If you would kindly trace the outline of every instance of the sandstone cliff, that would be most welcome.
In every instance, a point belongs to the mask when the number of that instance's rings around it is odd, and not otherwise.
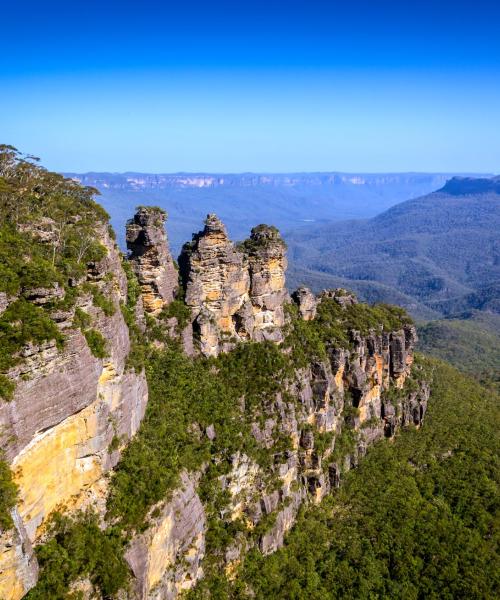
[[[22,361],[9,371],[9,376],[16,384],[13,400],[0,403],[1,444],[10,463],[19,489],[19,503],[13,514],[16,530],[7,533],[0,559],[0,597],[13,600],[21,597],[36,582],[36,561],[32,554],[32,546],[42,538],[46,518],[57,508],[74,509],[91,505],[103,505],[106,493],[106,474],[119,460],[120,450],[138,429],[147,403],[147,387],[144,374],[125,369],[130,346],[128,329],[120,310],[120,303],[126,300],[127,283],[121,265],[119,252],[104,226],[99,232],[107,253],[103,259],[88,266],[87,286],[74,305],[66,310],[54,310],[53,317],[65,339],[63,348],[59,349],[53,340],[39,346],[28,344],[22,351]],[[74,325],[75,311],[84,312],[92,322],[93,329],[101,333],[106,343],[106,358],[98,358],[93,355],[81,330]],[[97,290],[111,303],[105,312],[94,304],[92,292]]]
[[[208,215],[204,229],[185,245],[179,262],[185,300],[176,299],[177,276],[164,229],[165,216],[156,210],[141,208],[127,226],[127,241],[141,296],[130,303],[133,280],[128,281],[117,249],[103,224],[96,233],[105,249],[99,259],[88,262],[82,279],[72,282],[76,297],[65,305],[68,286],[37,287],[25,292],[28,303],[46,306],[63,339],[25,344],[6,376],[16,385],[11,401],[0,402],[1,444],[19,487],[18,504],[12,511],[13,526],[0,537],[0,597],[17,600],[36,584],[39,570],[33,548],[46,542],[48,517],[55,510],[71,513],[88,506],[97,512],[101,529],[119,529],[131,578],[127,598],[173,600],[216,570],[232,577],[245,553],[252,547],[269,554],[281,546],[302,504],[319,502],[363,456],[368,445],[409,424],[421,425],[430,391],[414,366],[415,328],[401,311],[387,307],[369,308],[344,290],[325,291],[319,298],[303,287],[289,297],[285,287],[286,248],[276,228],[260,225],[238,246],[229,240],[224,226],[215,215]],[[144,517],[131,519],[109,506],[123,473],[126,500],[152,486],[165,492],[144,505]],[[87,598],[104,596],[98,582],[88,574],[70,584]],[[197,337],[198,357],[187,357],[177,341],[192,329]],[[139,367],[133,371],[127,365],[132,341],[144,349]],[[155,366],[167,360],[185,375],[169,372],[155,373]],[[4,311],[14,299],[5,293],[0,299]],[[171,459],[173,473],[161,471],[166,458]],[[151,426],[162,434],[150,442]],[[147,474],[169,477],[168,485]],[[142,365],[148,366],[149,397],[144,371]],[[170,389],[165,382],[170,376],[177,384]],[[141,306],[152,317],[144,320]]]

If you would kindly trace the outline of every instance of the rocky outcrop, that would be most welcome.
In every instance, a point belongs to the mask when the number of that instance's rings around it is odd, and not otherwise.
[[[201,352],[206,355],[213,356],[234,346],[236,342],[252,339],[256,341],[269,340],[281,342],[284,322],[283,304],[286,300],[285,279],[286,261],[285,246],[276,229],[263,225],[253,229],[249,239],[237,246],[229,240],[225,227],[215,215],[208,215],[204,230],[193,236],[193,241],[184,246],[179,262],[185,289],[185,302],[192,310],[194,327],[199,339]]]
[[[337,289],[322,290],[324,291],[320,294],[320,298],[329,298],[334,300],[342,307],[351,306],[358,303],[357,297],[353,293],[348,291],[343,288],[335,288]]]
[[[171,256],[164,225],[167,217],[165,212],[160,209],[152,207],[139,207],[133,218],[127,223],[126,232],[126,241],[132,263],[142,290],[142,297],[145,311],[150,314],[155,315],[159,313],[165,305],[169,304],[174,298],[178,285],[178,275]]]
[[[254,544],[264,553],[273,552],[283,544],[286,533],[294,524],[298,510],[304,502],[319,502],[334,488],[338,487],[344,474],[357,465],[369,445],[382,438],[393,436],[398,428],[409,424],[420,425],[426,412],[429,390],[425,382],[413,382],[412,388],[405,389],[405,382],[411,373],[416,336],[414,327],[409,325],[395,331],[373,331],[366,335],[352,330],[348,347],[328,346],[328,360],[317,360],[295,374],[283,391],[278,393],[259,421],[253,424],[252,431],[258,444],[272,452],[276,437],[282,435],[291,440],[291,447],[282,454],[276,454],[270,471],[260,467],[246,455],[238,453],[232,457],[232,469],[220,479],[221,488],[230,496],[230,504],[225,518],[229,520],[244,520],[251,535],[240,534],[226,550],[227,573],[231,574],[245,552]],[[343,290],[332,290],[321,297],[338,299],[340,306],[349,307],[358,300]],[[298,303],[308,293],[304,291],[294,295]],[[304,310],[304,319],[309,320],[309,312]]]
[[[250,279],[250,288],[249,293],[252,310],[252,320],[245,329],[253,340],[258,341],[270,340],[278,343],[283,340],[282,328],[285,324],[284,311],[284,304],[287,300],[287,293],[285,287],[285,273],[287,268],[286,247],[277,229],[266,225],[260,225],[252,229],[250,238],[244,242],[243,247],[248,255]]]
[[[317,299],[308,287],[299,287],[292,295],[293,301],[297,304],[301,318],[307,321],[312,320],[316,317],[317,303]]]
[[[185,303],[192,309],[193,325],[199,338],[201,352],[206,355],[216,355],[222,349],[229,347],[231,337],[237,338],[235,314],[250,304],[248,294],[250,283],[247,257],[236,249],[235,245],[229,240],[225,227],[215,215],[208,215],[204,230],[194,236],[192,242],[184,246],[179,262],[185,290]]]
[[[137,430],[144,413],[148,395],[144,374],[126,370],[126,359],[130,349],[129,332],[119,307],[126,299],[127,286],[118,251],[104,227],[100,233],[107,252],[104,260],[89,265],[88,280],[92,287],[112,301],[113,310],[106,313],[94,303],[91,291],[80,294],[75,307],[65,310],[60,310],[53,315],[65,339],[63,348],[59,349],[53,341],[37,346],[29,344],[22,350],[22,359],[8,374],[16,384],[13,401],[0,403],[0,428],[1,444],[9,461],[19,488],[19,500],[13,542],[7,541],[0,556],[0,597],[19,598],[34,584],[33,559],[30,555],[30,547],[40,539],[47,518],[53,510],[64,505],[69,510],[92,505],[103,508],[107,484],[104,476],[118,461],[121,449]],[[82,332],[72,324],[76,308],[87,315],[94,329],[101,333],[106,343],[107,358],[96,358],[92,353]],[[33,299],[46,298],[45,294],[37,293]],[[15,579],[17,583],[12,593],[10,582]]]

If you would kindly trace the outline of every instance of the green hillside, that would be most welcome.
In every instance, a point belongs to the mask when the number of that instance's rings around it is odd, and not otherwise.
[[[352,471],[336,494],[325,499],[320,505],[304,510],[282,549],[267,558],[251,551],[234,583],[223,578],[216,578],[200,584],[191,598],[205,598],[210,590],[213,598],[236,598],[313,600],[343,598],[384,598],[453,600],[498,598],[500,579],[498,511],[500,505],[499,484],[499,397],[442,362],[425,359],[426,366],[432,372],[433,388],[428,414],[422,428],[403,431],[392,444],[381,442],[374,447],[356,470]]]
[[[500,186],[485,188],[484,179],[456,179],[439,191],[420,198],[399,204],[374,218],[364,221],[352,221],[296,230],[286,236],[292,269],[291,286],[310,281],[316,290],[328,286],[331,277],[341,278],[344,286],[356,290],[371,299],[377,294],[382,301],[392,301],[395,297],[419,319],[433,318],[431,314],[450,315],[472,309],[499,311],[500,253]]]
[[[489,313],[474,311],[465,319],[448,319],[433,321],[419,327],[419,347],[423,352],[447,361],[466,373],[471,375],[484,384],[493,384],[500,392],[500,315]]]

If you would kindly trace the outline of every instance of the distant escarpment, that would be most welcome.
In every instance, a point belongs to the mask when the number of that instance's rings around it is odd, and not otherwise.
[[[450,179],[439,191],[445,193],[453,195],[481,194],[490,192],[493,193],[500,194],[500,177],[488,178],[460,177],[457,176]]]
[[[0,410],[2,445],[0,596],[11,600],[67,597],[72,593],[87,598],[175,599],[182,593],[197,594],[197,584],[217,576],[233,578],[244,555],[253,549],[268,555],[281,546],[302,505],[320,502],[361,459],[372,442],[393,436],[400,427],[422,424],[430,392],[425,375],[414,356],[416,330],[404,310],[385,305],[368,306],[344,289],[328,290],[317,296],[304,287],[289,296],[285,288],[286,248],[277,228],[259,224],[242,243],[232,243],[221,220],[209,214],[204,227],[181,251],[178,271],[171,256],[164,227],[166,215],[157,208],[140,207],[127,226],[128,258],[120,255],[107,227],[106,215],[91,199],[92,191],[48,173],[7,147],[1,155],[0,176],[3,221],[0,265],[9,269],[1,298],[0,334],[3,345]]]
[[[121,245],[125,245],[125,224],[136,205],[150,203],[153,198],[155,204],[168,211],[171,220],[170,241],[177,254],[208,212],[215,212],[222,218],[232,236],[241,240],[256,223],[272,223],[285,232],[308,224],[313,220],[318,225],[328,221],[371,217],[402,201],[429,193],[443,186],[451,175],[444,174],[404,173],[371,174],[321,173],[257,174],[253,173],[231,174],[184,173],[171,174],[120,173],[74,173],[66,175],[84,184],[97,188],[101,193],[101,202],[109,213]]]

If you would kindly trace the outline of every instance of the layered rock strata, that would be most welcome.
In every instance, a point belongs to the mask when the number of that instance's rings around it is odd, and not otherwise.
[[[262,225],[252,230],[250,238],[238,246],[229,240],[225,227],[215,215],[208,215],[204,230],[193,236],[193,241],[185,245],[179,260],[185,291],[185,302],[192,310],[194,327],[199,339],[201,352],[208,356],[215,356],[221,351],[230,349],[239,341],[250,340],[261,341],[265,340],[282,341],[282,328],[284,324],[283,304],[287,297],[285,286],[286,255],[284,242],[275,228]]]
[[[196,492],[196,479],[183,473],[181,487],[176,490],[169,501],[162,503],[154,509],[158,516],[153,518],[147,531],[133,539],[126,554],[126,559],[134,575],[133,594],[137,599],[173,600],[181,593],[191,588],[203,575],[202,562],[205,551],[206,518],[204,508]]]
[[[114,309],[106,315],[101,308],[95,306],[91,292],[81,293],[72,309],[55,312],[53,316],[65,338],[64,346],[60,350],[53,341],[37,346],[29,344],[22,350],[22,361],[8,373],[16,385],[14,397],[11,402],[0,402],[0,427],[1,445],[14,473],[14,478],[19,487],[19,502],[14,515],[15,530],[7,535],[13,539],[5,540],[0,556],[0,597],[10,600],[21,598],[36,581],[36,561],[32,553],[32,545],[40,541],[48,515],[62,506],[69,510],[92,505],[103,508],[106,494],[106,474],[119,460],[120,450],[137,430],[145,410],[148,395],[145,375],[126,370],[126,359],[130,349],[129,332],[119,307],[126,299],[127,285],[118,250],[103,226],[100,239],[108,252],[102,261],[89,265],[87,278],[89,283],[112,302]],[[72,324],[77,309],[88,315],[94,329],[101,333],[106,343],[107,358],[96,358],[92,353],[82,332]]]
[[[133,218],[126,225],[126,243],[130,254],[129,258],[133,264],[142,292],[143,305],[146,312],[153,315],[157,314],[174,299],[178,284],[178,275],[169,248],[165,227],[166,213],[160,209],[152,207],[139,207]]]

